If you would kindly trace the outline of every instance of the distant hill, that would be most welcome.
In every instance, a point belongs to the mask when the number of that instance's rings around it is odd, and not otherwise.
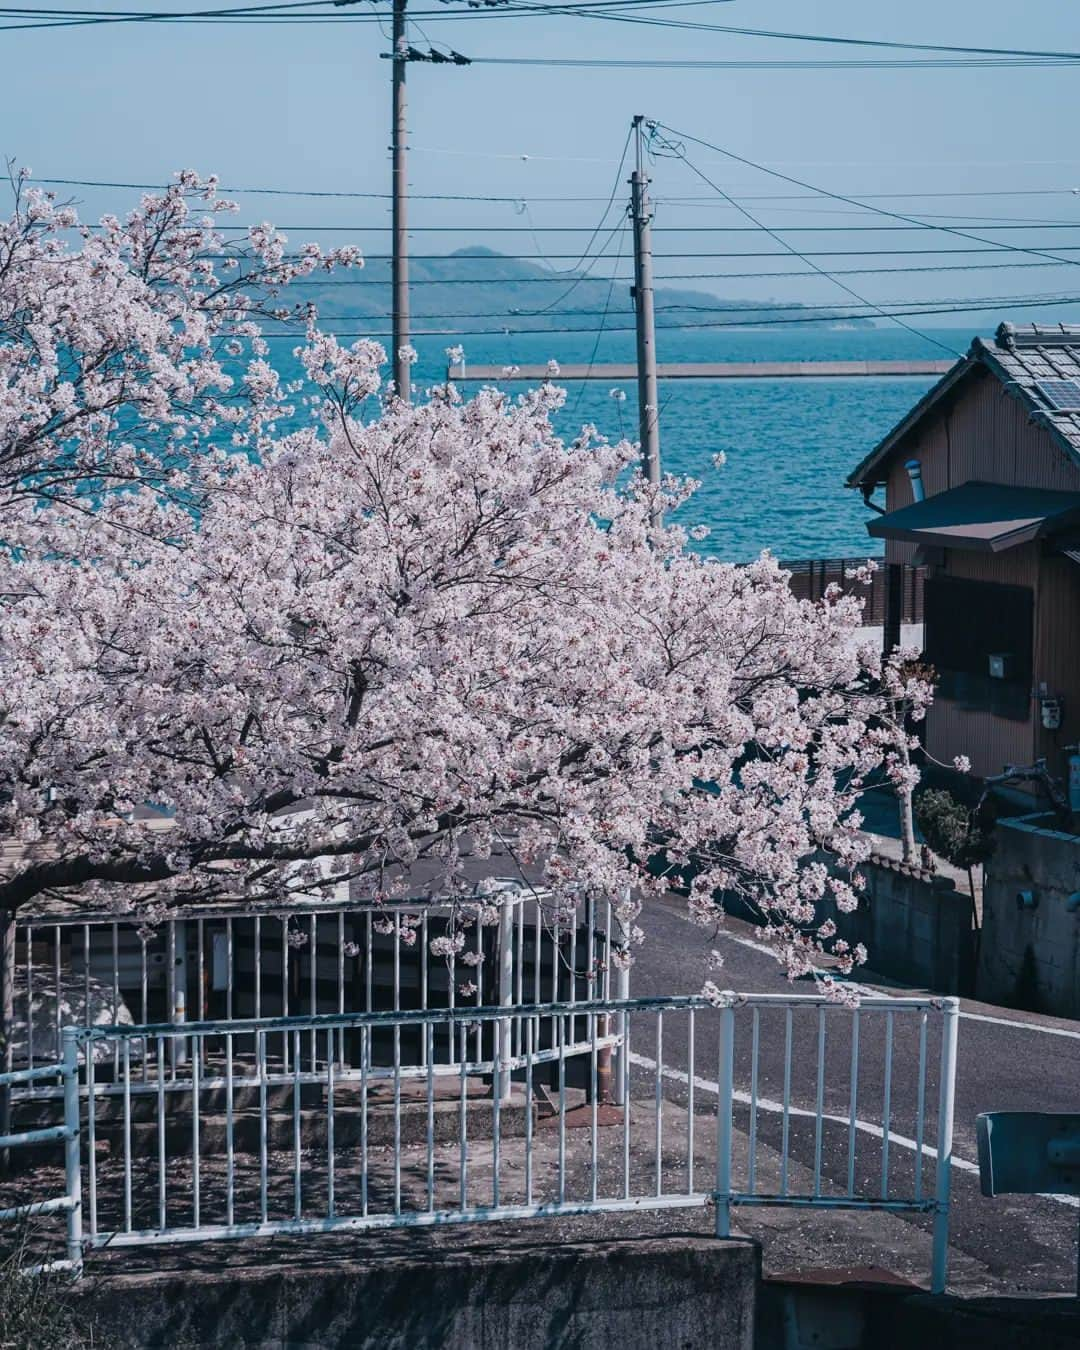
[[[628,284],[569,270],[565,275],[476,245],[435,260],[410,260],[410,279],[417,284],[412,301],[414,331],[445,331],[449,337],[461,329],[536,331],[575,329],[593,331],[605,309],[610,327],[632,323],[633,309]],[[815,326],[873,327],[871,320],[843,318],[844,310],[811,310],[790,301],[726,299],[706,291],[658,286],[655,295],[657,328],[709,323],[739,324],[739,310],[753,309],[744,326],[787,318]],[[335,326],[379,320],[383,327],[390,316],[390,269],[387,260],[373,260],[355,277],[362,285],[338,285],[341,273],[325,282],[310,278],[289,289],[294,294],[300,289],[315,302],[323,319],[335,321]]]

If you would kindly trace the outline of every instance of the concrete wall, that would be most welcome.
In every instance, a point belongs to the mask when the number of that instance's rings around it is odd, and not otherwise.
[[[873,1268],[848,1272],[816,1272],[818,1278],[764,1280],[759,1301],[756,1350],[926,1350],[1016,1350],[1017,1346],[1035,1345],[1040,1350],[1075,1350],[1080,1343],[1080,1304],[1076,1298],[1059,1296],[983,1297],[931,1295]]]
[[[869,952],[868,971],[943,994],[970,993],[973,980],[974,949],[970,897],[956,889],[951,879],[894,860],[874,855],[861,869],[866,879],[866,888],[858,909],[849,915],[832,912],[841,936],[853,943],[862,942]]]
[[[671,1237],[557,1244],[518,1243],[501,1246],[493,1229],[491,1245],[346,1262],[334,1258],[331,1239],[320,1261],[174,1273],[87,1279],[74,1293],[103,1344],[120,1347],[257,1347],[261,1350],[568,1350],[752,1350],[760,1252],[755,1244],[675,1233]],[[275,1262],[286,1260],[283,1248],[274,1253]]]
[[[1052,816],[1036,815],[998,821],[996,850],[986,867],[983,900],[983,926],[976,986],[977,997],[986,1001],[1011,1005],[1065,1017],[1080,1017],[1080,910],[1070,912],[1066,906],[1069,895],[1080,892],[1080,838],[1054,829]],[[1019,892],[1033,891],[1035,908],[1024,908],[1016,902]]]

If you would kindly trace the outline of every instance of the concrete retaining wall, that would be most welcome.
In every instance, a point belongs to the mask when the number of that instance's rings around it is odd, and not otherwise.
[[[970,897],[956,889],[952,880],[918,867],[875,855],[861,869],[867,882],[858,909],[850,915],[831,910],[841,936],[851,943],[863,942],[869,954],[868,971],[943,994],[970,994],[973,982],[974,953]]]
[[[118,1347],[258,1347],[262,1350],[527,1350],[714,1350],[752,1350],[760,1253],[755,1244],[681,1234],[663,1238],[542,1245],[487,1246],[343,1263],[327,1250],[325,1264],[253,1266],[167,1275],[118,1276],[86,1280],[76,1294],[102,1342]],[[214,1254],[223,1258],[225,1243]]]
[[[1034,815],[998,821],[996,850],[986,867],[983,901],[983,925],[976,990],[978,998],[1064,1017],[1080,1017],[1080,909],[1068,910],[1069,896],[1080,892],[1080,838],[1054,829],[1052,815]],[[1031,891],[1034,908],[1018,903],[1019,894]]]

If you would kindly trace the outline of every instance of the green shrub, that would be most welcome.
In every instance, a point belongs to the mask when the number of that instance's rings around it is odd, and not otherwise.
[[[968,869],[985,861],[991,855],[994,845],[991,822],[971,810],[948,791],[941,789],[927,789],[915,795],[914,804],[915,820],[929,848],[956,868]]]

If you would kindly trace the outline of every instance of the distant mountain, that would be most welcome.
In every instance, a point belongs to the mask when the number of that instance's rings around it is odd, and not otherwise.
[[[594,332],[603,313],[609,327],[625,326],[633,322],[633,306],[626,280],[612,282],[578,271],[560,273],[475,245],[442,258],[410,261],[410,280],[417,284],[412,296],[412,320],[415,333],[431,330],[450,336],[480,330],[544,331],[574,329]],[[809,309],[795,302],[726,299],[705,291],[658,286],[655,297],[657,327],[722,324],[751,327],[760,322],[787,319],[814,326],[874,327],[869,319],[844,317],[844,310]],[[300,289],[316,303],[321,318],[344,330],[354,331],[352,324],[375,323],[384,328],[390,317],[390,266],[386,260],[373,260],[356,277],[357,285],[341,285],[342,273],[324,281],[309,279],[290,288],[293,295]],[[738,312],[752,309],[742,324]]]

